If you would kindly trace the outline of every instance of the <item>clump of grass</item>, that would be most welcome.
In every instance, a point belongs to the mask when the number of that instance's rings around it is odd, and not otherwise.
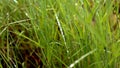
[[[97,1],[93,0],[55,0],[6,0],[2,1],[0,1],[0,55],[0,66],[1,68],[8,67],[16,68],[23,67],[27,68],[31,67],[36,68],[57,68],[55,67],[64,68],[101,68],[101,67],[108,68],[119,68],[120,66],[120,57],[120,49],[119,45],[120,41],[120,31],[119,33],[120,25],[119,17],[120,13],[120,2],[116,0],[101,0]]]

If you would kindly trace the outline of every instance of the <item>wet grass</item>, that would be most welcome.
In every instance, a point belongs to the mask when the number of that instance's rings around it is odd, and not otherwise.
[[[63,0],[1,0],[0,3],[0,67],[3,68],[9,67],[12,68],[28,68],[32,67],[35,68],[103,68],[119,68],[120,66],[120,46],[119,48],[120,42],[120,17],[119,19],[120,11],[120,2],[116,0]]]

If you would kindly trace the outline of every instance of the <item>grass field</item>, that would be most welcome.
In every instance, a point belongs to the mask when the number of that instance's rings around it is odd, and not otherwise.
[[[120,68],[120,1],[118,0],[0,0],[0,68]]]

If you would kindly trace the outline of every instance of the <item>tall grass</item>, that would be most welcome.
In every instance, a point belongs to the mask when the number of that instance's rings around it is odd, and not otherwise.
[[[120,4],[119,0],[1,0],[0,3],[0,67],[3,68],[7,67],[14,68],[27,68],[31,67],[36,68],[119,68],[120,66],[120,46],[119,48],[120,42],[120,23],[119,19],[120,11]]]

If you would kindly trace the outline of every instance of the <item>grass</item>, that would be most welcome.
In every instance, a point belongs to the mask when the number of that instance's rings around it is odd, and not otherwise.
[[[117,0],[1,0],[0,3],[0,68],[27,68],[31,67],[36,68],[120,68],[120,46],[119,48],[120,42],[120,17],[119,19],[120,11],[120,2]]]

